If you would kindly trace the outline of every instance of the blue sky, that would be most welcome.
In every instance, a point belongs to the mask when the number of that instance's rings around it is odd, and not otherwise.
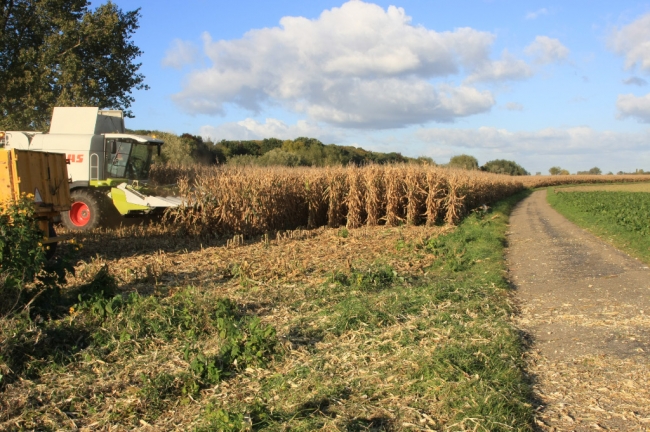
[[[439,1],[246,1],[228,2],[201,0],[176,1],[116,0],[123,10],[141,9],[140,27],[133,40],[144,52],[141,69],[151,90],[135,92],[134,119],[127,119],[128,128],[196,133],[215,140],[314,137],[326,143],[353,145],[377,151],[398,151],[409,156],[427,155],[444,164],[453,154],[473,154],[481,163],[500,158],[515,160],[533,173],[558,165],[573,172],[597,166],[606,171],[650,169],[650,1],[614,1],[529,2],[498,0],[445,2]]]

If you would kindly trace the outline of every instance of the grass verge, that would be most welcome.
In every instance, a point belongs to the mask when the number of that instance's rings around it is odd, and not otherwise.
[[[324,229],[272,239],[265,238],[235,246],[198,247],[174,253],[151,252],[135,248],[132,255],[109,260],[92,256],[98,251],[121,247],[126,240],[105,238],[96,247],[86,243],[87,263],[82,263],[63,288],[50,315],[35,307],[0,319],[0,373],[0,428],[45,430],[116,427],[123,430],[150,425],[159,430],[348,430],[532,430],[533,418],[529,386],[523,373],[522,342],[511,322],[513,311],[503,258],[508,212],[521,195],[499,203],[487,212],[474,212],[455,229],[435,227],[381,227],[350,230]]]
[[[562,189],[547,188],[547,199],[551,206],[571,221],[627,253],[650,264],[650,193],[640,192],[605,191],[581,192],[566,192]]]

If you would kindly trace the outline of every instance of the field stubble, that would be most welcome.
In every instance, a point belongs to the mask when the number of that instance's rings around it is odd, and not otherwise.
[[[534,176],[527,176],[521,177],[523,184],[529,188],[539,188],[552,186],[573,185],[587,185],[596,184],[619,183],[627,183],[650,182],[650,175],[638,175],[572,175]]]
[[[83,239],[83,261],[61,292],[79,294],[79,301],[49,317],[2,319],[1,340],[18,374],[4,384],[0,428],[81,429],[234,430],[441,430],[504,430],[528,428],[532,418],[527,387],[522,378],[520,338],[508,322],[511,312],[500,254],[506,220],[504,213],[476,212],[457,228],[436,226],[365,227],[284,231],[276,235],[214,240],[168,237],[163,227],[134,227],[92,234]],[[237,345],[255,354],[251,357],[224,350],[224,323],[233,322]],[[99,298],[84,294],[92,284]],[[14,339],[19,328],[22,333],[17,346]],[[115,288],[108,297],[101,290]]]

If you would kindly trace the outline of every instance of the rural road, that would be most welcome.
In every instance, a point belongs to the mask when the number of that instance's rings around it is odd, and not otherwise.
[[[510,279],[515,289],[519,312],[517,324],[531,339],[528,355],[528,366],[539,406],[537,424],[540,430],[580,431],[599,430],[650,431],[650,271],[647,265],[621,252],[570,222],[550,207],[546,200],[546,191],[537,191],[519,203],[511,214],[507,255]]]

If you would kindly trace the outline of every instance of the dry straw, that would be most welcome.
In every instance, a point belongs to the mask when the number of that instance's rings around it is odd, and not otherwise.
[[[408,165],[370,165],[362,167],[292,168],[276,167],[204,167],[194,172],[170,166],[171,174],[165,173],[163,167],[156,167],[156,177],[169,180],[180,172],[183,177],[179,184],[186,205],[170,210],[166,216],[170,229],[193,235],[254,235],[277,230],[286,230],[301,227],[315,228],[321,226],[337,227],[346,226],[350,228],[385,224],[389,226],[426,224],[433,225],[441,221],[451,224],[456,224],[468,210],[506,197],[524,188],[520,178],[473,171],[453,170],[432,166]]]

